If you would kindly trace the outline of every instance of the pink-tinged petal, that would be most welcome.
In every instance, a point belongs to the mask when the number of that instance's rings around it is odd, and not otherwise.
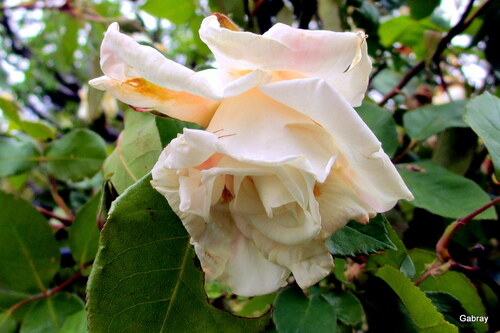
[[[354,33],[350,32],[342,33],[327,31],[316,31],[296,29],[282,24],[277,24],[263,35],[258,35],[247,32],[235,31],[221,27],[217,17],[213,15],[203,20],[200,30],[200,37],[212,51],[221,67],[231,72],[260,69],[271,71],[283,71],[284,80],[289,76],[316,77],[324,79],[337,89],[351,105],[356,106],[360,105],[368,84],[369,75],[371,71],[371,62],[367,53],[366,37],[362,32]]]
[[[391,209],[399,199],[413,200],[413,196],[406,186],[389,158],[383,151],[380,143],[375,136],[350,105],[330,84],[320,79],[300,79],[273,83],[260,88],[265,94],[286,105],[308,116],[320,125],[332,135],[334,145],[338,148],[340,154],[334,165],[341,167],[338,172],[342,175],[343,179],[347,179],[358,195],[376,211],[381,212]]]

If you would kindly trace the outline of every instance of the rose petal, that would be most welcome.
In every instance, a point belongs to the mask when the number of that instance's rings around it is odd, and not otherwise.
[[[221,99],[240,94],[254,87],[265,83],[271,79],[271,73],[261,70],[235,75],[231,73],[215,69],[210,69],[198,72],[193,71],[164,57],[161,53],[152,47],[141,45],[129,37],[119,32],[118,23],[114,23],[109,26],[101,47],[101,66],[105,76],[89,81],[91,85],[102,90],[109,90],[112,95],[126,103],[141,108],[153,108],[172,117],[206,126]]]
[[[388,156],[384,153],[378,140],[352,107],[348,103],[330,84],[320,79],[299,79],[268,84],[259,88],[265,94],[300,112],[305,114],[325,128],[331,134],[334,143],[340,152],[340,158],[335,162],[342,165],[343,176],[351,182],[358,195],[374,209],[379,213],[391,209],[401,198],[412,200],[413,196],[404,183]]]
[[[331,84],[354,106],[360,105],[368,84],[369,75],[371,71],[371,62],[368,56],[365,40],[365,36],[362,32],[354,33],[342,33],[327,31],[316,31],[295,29],[283,24],[276,24],[263,35],[258,35],[247,32],[235,31],[221,27],[216,16],[210,16],[203,20],[200,30],[200,37],[208,46],[214,54],[219,65],[229,71],[239,71],[261,69],[272,71],[290,71],[299,73],[303,76],[323,78]]]

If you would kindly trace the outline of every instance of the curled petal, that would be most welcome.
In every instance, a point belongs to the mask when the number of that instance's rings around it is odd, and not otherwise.
[[[340,152],[336,164],[342,166],[339,172],[347,179],[356,191],[357,195],[372,207],[376,212],[383,212],[391,209],[401,198],[412,200],[413,196],[406,186],[389,158],[384,152],[379,141],[350,105],[330,84],[320,79],[300,79],[273,83],[260,87],[265,94],[282,103],[308,116],[319,124],[330,133],[334,143]]]
[[[207,125],[220,101],[224,98],[240,94],[270,80],[271,74],[261,70],[244,73],[233,74],[222,70],[212,69],[196,72],[189,69],[168,59],[154,48],[139,44],[131,38],[119,32],[118,23],[113,23],[109,27],[101,46],[101,66],[105,76],[89,81],[91,85],[102,90],[107,90],[115,97],[133,106],[141,108],[154,108],[167,115],[183,120],[195,122],[203,126]]]
[[[272,71],[285,71],[284,75],[289,76],[286,71],[297,73],[304,77],[316,77],[324,79],[337,89],[352,106],[360,106],[368,84],[369,75],[371,71],[371,62],[367,54],[366,37],[362,32],[354,33],[342,33],[327,31],[316,31],[295,29],[283,24],[277,24],[263,35],[258,35],[247,32],[235,31],[221,27],[216,16],[210,16],[203,21],[200,30],[200,37],[212,51],[221,67],[229,71],[239,71],[261,69]]]

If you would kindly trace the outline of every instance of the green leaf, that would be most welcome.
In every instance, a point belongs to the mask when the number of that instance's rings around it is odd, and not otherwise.
[[[371,219],[369,223],[365,225],[352,221],[335,233],[329,238],[326,241],[326,245],[330,253],[334,255],[347,256],[353,256],[357,254],[366,254],[387,249],[396,249],[396,248],[389,238],[385,223],[385,218],[382,214],[378,214],[375,218]]]
[[[432,332],[440,333],[453,332],[458,332],[458,329],[454,326],[447,322],[432,303],[418,287],[414,286],[412,282],[399,271],[395,268],[391,266],[384,266],[378,270],[376,275],[384,280],[398,295],[405,306],[414,322],[421,332],[427,333]]]
[[[107,155],[105,142],[98,134],[86,129],[75,129],[49,145],[46,152],[45,158],[48,171],[53,175],[59,179],[77,181],[94,175],[100,168]]]
[[[437,105],[428,105],[415,110],[406,112],[403,117],[403,124],[410,137],[415,140],[423,140],[447,128],[454,127],[467,127],[462,118],[465,112],[465,105],[468,100],[460,100],[445,104]]]
[[[421,19],[428,16],[432,14],[434,10],[438,7],[441,1],[442,0],[408,0],[407,2],[410,9],[411,16],[415,19]]]
[[[356,110],[360,116],[381,142],[384,150],[391,158],[398,148],[398,136],[396,128],[396,124],[390,112],[372,103],[366,103],[366,102],[356,109]]]
[[[390,47],[395,43],[399,43],[405,46],[411,47],[419,59],[423,58],[426,51],[422,41],[422,37],[426,30],[434,30],[438,31],[441,29],[428,19],[419,20],[415,20],[408,16],[399,16],[394,18],[393,18],[386,21],[381,24],[378,31],[382,45]]]
[[[87,326],[87,315],[86,311],[82,310],[72,314],[67,317],[58,333],[88,333]]]
[[[88,305],[90,331],[94,333],[103,332],[220,332],[221,327],[230,332],[259,332],[267,324],[268,318],[254,319],[237,318],[208,304],[203,287],[203,274],[194,264],[194,253],[189,242],[189,236],[176,215],[169,207],[164,197],[152,188],[150,184],[151,176],[148,175],[129,188],[114,202],[107,221],[101,233],[100,245],[88,285]]]
[[[196,5],[194,0],[185,0],[181,1],[173,0],[147,0],[140,8],[153,16],[158,17],[164,18],[170,21],[175,24],[181,24],[187,22],[195,15]]]
[[[47,124],[40,121],[35,122],[31,121],[22,120],[19,114],[19,109],[18,105],[14,102],[8,99],[0,97],[0,109],[2,110],[5,117],[8,118],[11,123],[11,129],[14,126],[23,131],[30,136],[36,138],[44,140],[56,137],[55,136],[55,129]]]
[[[430,277],[424,280],[419,286],[421,290],[426,291],[446,292],[452,295],[458,299],[468,314],[476,316],[486,316],[486,311],[484,306],[475,286],[464,274],[453,271],[449,271],[443,274]],[[415,264],[417,274],[414,279],[414,281],[418,280],[424,271],[427,264],[431,264],[436,258],[435,253],[420,249],[414,249],[409,251],[410,256]],[[487,332],[487,324],[478,322],[472,323],[478,332]]]
[[[428,162],[419,162],[421,163],[403,164],[398,166],[398,170],[404,181],[416,199],[409,202],[413,205],[427,210],[438,215],[451,218],[459,218],[467,215],[488,203],[490,199],[487,193],[485,192],[473,181],[455,174],[443,168]],[[496,219],[496,213],[493,207],[475,217],[475,219]]]
[[[252,298],[247,302],[243,306],[241,310],[236,312],[237,315],[244,317],[255,317],[268,311],[271,307],[276,297],[276,293],[271,293],[271,294],[256,296]]]
[[[122,193],[127,188],[149,172],[157,161],[163,147],[156,125],[156,117],[150,114],[129,110],[125,115],[125,129],[120,135],[115,149],[105,162],[103,170],[105,176],[111,175],[111,181],[118,193]],[[162,125],[165,122],[161,121]]]
[[[15,320],[11,315],[9,312],[0,312],[0,332],[5,333],[14,333],[16,332],[17,324]]]
[[[45,291],[49,283],[59,268],[59,249],[47,220],[27,202],[11,195],[0,192],[0,248],[0,284],[3,288],[17,291],[36,292]]]
[[[67,316],[83,309],[84,305],[80,298],[75,295],[67,293],[59,293],[55,295],[36,302],[35,304],[26,315],[21,325],[20,333],[52,333],[57,332],[62,326]]]
[[[282,290],[278,295],[275,301],[274,306],[273,320],[277,330],[280,333],[332,332],[336,332],[337,320],[336,309],[320,294],[314,294],[309,297],[305,296],[302,290],[296,286]]]
[[[177,133],[182,133],[184,128],[197,129],[203,129],[202,127],[196,124],[182,121],[171,118],[167,118],[155,117],[156,126],[161,140],[162,147],[164,147],[170,143],[170,141],[177,137]]]
[[[355,325],[361,322],[363,315],[363,309],[361,304],[357,297],[352,293],[348,291],[342,291],[338,293],[334,292],[322,295],[336,310],[337,314],[339,320],[348,325]]]
[[[495,166],[497,176],[500,176],[500,110],[500,99],[486,92],[485,93],[471,100],[467,105],[464,120],[478,135],[483,140]]]
[[[20,174],[29,170],[37,165],[40,157],[40,151],[33,141],[22,141],[14,138],[0,137],[0,177],[2,177]]]
[[[395,245],[395,249],[388,249],[383,252],[379,254],[375,254],[368,257],[367,269],[372,269],[374,270],[379,267],[386,265],[390,265],[400,270],[406,277],[412,278],[415,274],[415,268],[411,259],[407,254],[407,250],[405,246],[397,234],[386,219],[385,225],[388,232],[388,236],[391,242]]]
[[[431,300],[433,304],[444,317],[447,321],[456,326],[460,328],[460,332],[464,333],[468,332],[471,333],[475,332],[472,323],[468,322],[463,322],[459,320],[460,315],[467,315],[467,313],[457,298],[452,295],[448,293],[428,291],[424,294]]]
[[[87,263],[93,260],[97,252],[99,239],[99,230],[97,224],[97,217],[98,217],[101,195],[98,193],[89,201],[84,205],[76,215],[74,221],[69,229],[69,245],[74,259],[79,266],[82,267]]]

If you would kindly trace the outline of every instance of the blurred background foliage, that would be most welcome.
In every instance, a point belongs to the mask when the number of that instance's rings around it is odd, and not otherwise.
[[[364,30],[369,36],[367,40],[373,67],[366,101],[356,110],[378,137],[415,196],[415,201],[403,202],[385,215],[390,223],[380,216],[367,227],[351,224],[329,240],[329,250],[336,256],[334,273],[304,294],[292,286],[276,294],[250,298],[238,297],[216,282],[205,285],[212,306],[243,316],[261,316],[274,304],[274,314],[265,316],[258,324],[241,324],[226,318],[231,332],[243,327],[248,331],[263,329],[281,332],[303,331],[328,332],[457,332],[481,332],[500,330],[500,260],[499,243],[500,227],[494,207],[487,209],[454,233],[445,247],[449,257],[435,249],[447,227],[498,197],[500,160],[500,89],[500,44],[498,28],[500,1],[410,0],[173,0],[120,1],[102,0],[29,1],[5,0],[0,3],[0,332],[86,332],[85,290],[90,269],[97,252],[100,228],[104,225],[111,202],[150,171],[163,147],[189,124],[134,111],[107,94],[88,87],[87,80],[100,76],[99,47],[108,24],[119,21],[122,30],[143,44],[156,48],[169,58],[196,70],[216,65],[210,52],[197,36],[202,19],[214,12],[227,14],[241,29],[262,34],[278,21],[301,28],[346,31]],[[489,315],[488,324],[458,321],[459,314]],[[90,305],[91,314],[99,324],[99,306]],[[116,215],[134,208],[117,205]],[[193,281],[202,279],[193,272]],[[103,330],[94,325],[92,332]]]

